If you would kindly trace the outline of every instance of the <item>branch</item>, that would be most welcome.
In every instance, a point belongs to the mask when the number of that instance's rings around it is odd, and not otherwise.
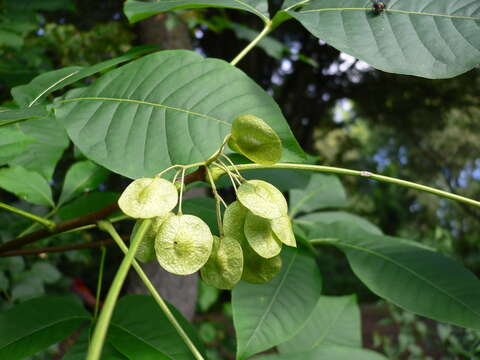
[[[10,250],[18,249],[24,246],[51,236],[62,233],[75,228],[94,223],[111,215],[119,210],[117,202],[115,202],[93,213],[56,224],[55,230],[50,232],[46,229],[42,229],[31,233],[8,242],[0,245],[0,253]]]
[[[88,225],[95,224],[100,220],[105,219],[114,213],[119,210],[117,202],[115,202],[93,213],[55,224],[54,232],[46,229],[42,229],[20,237],[0,245],[0,253],[1,253],[22,248],[24,246],[73,229]],[[186,176],[184,180],[185,184],[188,184],[197,181],[201,181],[205,179],[205,168],[202,166],[192,173]]]

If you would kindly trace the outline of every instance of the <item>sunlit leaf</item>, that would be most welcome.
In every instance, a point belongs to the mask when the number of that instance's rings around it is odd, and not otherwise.
[[[238,69],[223,61],[215,59],[205,59],[196,53],[182,50],[161,51],[147,56],[111,71],[83,91],[72,92],[57,104],[56,114],[66,128],[72,140],[87,157],[110,170],[132,178],[149,177],[174,164],[187,164],[207,160],[220,146],[231,129],[231,123],[236,116],[247,113],[260,117],[270,125],[280,137],[283,147],[282,161],[303,161],[303,154],[278,107],[273,100],[265,91]]]

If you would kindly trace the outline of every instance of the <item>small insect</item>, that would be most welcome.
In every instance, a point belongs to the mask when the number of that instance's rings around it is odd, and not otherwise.
[[[372,0],[373,4],[373,11],[375,15],[380,15],[386,8],[386,6],[384,2],[380,0]]]

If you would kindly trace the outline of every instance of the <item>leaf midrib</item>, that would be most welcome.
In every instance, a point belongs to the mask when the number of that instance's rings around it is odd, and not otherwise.
[[[324,185],[320,185],[317,189],[314,189],[306,194],[305,195],[292,209],[290,215],[293,218],[305,203],[311,199],[316,195],[324,190],[325,186]]]
[[[89,317],[82,315],[75,315],[77,316],[72,316],[67,318],[63,318],[51,323],[41,327],[33,329],[33,330],[26,334],[18,337],[14,339],[8,343],[0,347],[0,351],[12,345],[13,344],[33,335],[33,334],[51,327],[55,326],[64,322],[68,322],[73,320],[80,319],[89,320]],[[69,335],[67,334],[66,333],[65,337]]]
[[[334,320],[330,322],[327,327],[325,332],[324,332],[323,336],[319,337],[318,340],[313,343],[313,346],[311,346],[310,350],[312,350],[320,345],[321,343],[325,341],[331,330],[335,326],[337,322],[340,318],[345,312],[348,306],[352,301],[352,298],[349,298],[347,302],[343,305],[341,311],[338,312]],[[339,344],[334,344],[337,345]]]
[[[129,335],[143,343],[148,347],[153,349],[158,352],[162,355],[170,359],[172,359],[169,353],[168,356],[166,353],[158,348],[154,345],[148,342],[144,339],[136,334],[132,332],[128,329],[116,323],[112,322],[111,325],[116,327],[120,330],[123,331]]]
[[[25,187],[30,189],[34,191],[35,194],[41,195],[40,197],[46,200],[48,205],[52,206],[53,208],[54,204],[51,198],[51,193],[49,194],[48,192],[44,192],[42,188],[44,186],[40,185],[37,188],[35,185],[28,181],[21,181],[19,182],[25,186]],[[40,179],[40,181],[45,181],[45,180],[40,174],[34,173],[33,176],[37,175]],[[8,175],[11,175],[7,173],[7,178],[8,176],[9,180],[14,180]],[[50,191],[50,187],[49,189],[48,184],[47,182],[47,187]],[[21,180],[26,180],[22,178],[21,178]],[[1,178],[1,174],[0,172],[0,176]]]
[[[391,258],[382,254],[366,248],[356,245],[345,243],[340,239],[340,246],[344,246],[348,247],[365,252],[383,259],[409,272],[435,289],[461,305],[476,315],[480,318],[480,314],[462,301],[453,296],[424,277],[408,267],[401,264],[397,262]]]
[[[148,102],[143,100],[133,99],[128,99],[105,97],[80,97],[76,98],[73,98],[60,101],[57,103],[60,104],[73,102],[80,101],[109,101],[116,102],[133,103],[133,104],[150,106],[163,108],[168,110],[172,110],[189,114],[195,116],[204,118],[210,120],[212,120],[230,127],[231,124],[223,120],[215,118],[211,116],[204,114],[196,112],[191,111],[187,109],[184,109],[163,104]]]
[[[277,297],[279,292],[283,285],[286,279],[290,272],[290,270],[299,252],[295,252],[282,278],[272,298],[265,311],[254,330],[243,348],[247,349],[250,343],[254,337],[257,332],[260,328],[265,320],[267,315],[270,311]]]
[[[96,174],[94,172],[88,174],[83,178],[75,185],[70,189],[66,189],[69,191],[64,196],[63,191],[60,197],[58,206],[59,206],[72,199],[71,198],[71,197],[74,193],[85,185],[88,184],[89,180],[93,178]],[[102,170],[101,168],[97,169],[95,169],[95,164],[91,163],[92,166],[91,170]]]
[[[465,16],[457,15],[451,15],[445,14],[433,13],[414,11],[395,9],[385,9],[384,12],[387,13],[397,13],[411,15],[429,16],[436,17],[440,17],[452,19],[458,19],[467,20],[480,21],[480,17]],[[299,14],[320,12],[337,11],[371,11],[371,8],[365,8],[359,7],[361,8],[328,8],[305,10],[291,13],[295,14]]]

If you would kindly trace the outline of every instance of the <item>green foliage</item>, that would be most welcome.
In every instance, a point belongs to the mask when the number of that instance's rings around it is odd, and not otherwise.
[[[385,71],[434,78],[454,76],[479,65],[478,4],[468,0],[459,0],[453,6],[448,0],[387,3],[385,11],[375,11],[371,1],[289,0],[283,2],[222,0],[125,1],[125,13],[132,23],[163,12],[211,7],[244,11],[259,17],[266,27],[258,34],[240,24],[221,25],[252,41],[230,64],[185,50],[161,51],[145,56],[150,47],[131,48],[132,34],[122,23],[110,23],[81,31],[72,24],[44,23],[41,12],[72,8],[69,2],[52,0],[40,5],[9,2],[0,15],[0,65],[8,69],[0,75],[12,85],[31,81],[12,90],[13,101],[0,111],[0,165],[0,188],[9,193],[7,200],[22,200],[17,211],[2,203],[2,207],[34,221],[48,206],[53,210],[42,218],[69,219],[90,214],[118,198],[117,192],[90,191],[111,180],[118,189],[120,181],[109,172],[136,179],[120,196],[119,205],[126,215],[144,219],[134,227],[130,250],[110,223],[94,217],[90,222],[109,234],[125,254],[94,329],[85,328],[65,359],[203,359],[201,342],[181,315],[161,299],[133,257],[146,261],[156,257],[160,265],[172,273],[186,275],[200,270],[205,283],[232,290],[231,310],[239,360],[276,347],[279,353],[260,357],[266,359],[385,359],[381,354],[362,349],[359,311],[354,297],[329,297],[322,294],[322,279],[317,261],[329,252],[320,252],[313,246],[334,245],[345,254],[356,276],[377,295],[414,312],[435,319],[480,330],[479,280],[460,264],[424,246],[395,237],[384,236],[378,226],[345,210],[369,209],[363,191],[355,192],[350,202],[337,176],[318,174],[311,176],[293,169],[319,171],[370,178],[443,196],[479,207],[480,202],[393,178],[340,168],[284,163],[317,161],[305,155],[290,130],[279,106],[263,88],[235,66],[257,43],[278,58],[285,48],[265,36],[289,19],[296,19],[316,37]],[[0,315],[0,358],[17,359],[32,355],[65,338],[92,319],[79,304],[61,298],[39,298],[18,304]],[[30,264],[14,257],[0,266],[0,289],[7,301],[3,307],[43,294],[46,288],[58,283],[62,275],[52,263],[36,260]],[[439,152],[471,130],[470,118],[453,111],[426,142]],[[345,128],[372,153],[377,143],[394,148],[396,133],[369,128],[361,121]],[[341,149],[342,128],[317,142],[327,148],[327,162],[343,156],[362,164],[363,153]],[[154,296],[125,296],[115,304],[131,264]],[[210,182],[214,198],[200,198],[183,201],[184,181],[195,175]],[[206,312],[224,294],[202,283],[199,308]],[[217,341],[221,328],[205,321],[199,325],[199,338],[211,346]],[[463,342],[449,339],[449,328],[439,327],[439,335],[453,353],[465,354]],[[388,188],[380,200],[398,207],[407,194]],[[472,130],[463,140],[472,159],[476,156],[477,138]],[[224,180],[229,179],[238,200],[228,205],[222,197],[229,191]],[[55,67],[45,54],[56,53],[56,64],[68,66],[33,77],[38,71]],[[244,168],[264,169],[245,178],[233,161],[245,163]],[[9,226],[0,233],[2,240],[21,236]],[[450,165],[460,177],[466,162],[454,159]],[[24,76],[16,76],[16,58],[25,67]],[[407,109],[403,100],[392,97],[388,103]],[[227,156],[224,151],[227,144],[241,155]],[[443,203],[435,203],[430,211],[445,210]],[[215,181],[224,173],[220,195]],[[476,333],[471,330],[465,342],[476,341]],[[428,98],[433,107],[442,107],[442,101]],[[392,165],[386,170],[396,177],[399,169]],[[31,36],[41,23],[43,36]],[[24,225],[22,236],[36,229]],[[59,242],[68,242],[75,238],[63,235]],[[271,168],[284,166],[291,169],[275,172]],[[434,23],[436,32],[424,30]],[[350,122],[345,115],[338,124]],[[472,175],[479,165],[470,165]],[[281,191],[288,191],[288,203]],[[67,150],[72,140],[75,150]],[[363,83],[360,75],[352,80]],[[467,191],[478,191],[476,184]],[[59,244],[56,239],[44,242]],[[410,344],[409,351],[419,350]]]
[[[405,240],[363,232],[351,224],[339,222],[328,226],[320,225],[314,228],[309,234],[310,239],[318,239],[325,243],[330,243],[341,249],[346,255],[355,274],[373,291],[382,297],[398,305],[415,313],[438,320],[474,329],[480,329],[480,285],[479,280],[470,272],[458,263],[425,247]]]
[[[73,333],[81,324],[86,322],[89,318],[88,313],[77,303],[67,298],[53,297],[42,297],[22,303],[7,311],[0,314],[0,354],[2,358],[14,360],[19,359],[19,360],[31,355],[51,345]]]
[[[182,360],[193,359],[191,353],[163,313],[158,307],[151,297],[143,295],[130,295],[120,299],[112,319],[112,327],[109,333],[109,341],[118,351],[130,359],[155,357],[161,359],[177,359]],[[172,307],[171,309],[183,328],[188,332],[190,337],[201,350],[201,343],[196,337],[193,329],[177,310]]]
[[[312,312],[321,293],[321,277],[316,266],[314,259],[299,251],[288,248],[282,252],[283,267],[279,274],[271,281],[263,285],[256,285],[242,282],[232,290],[232,302],[234,322],[237,335],[237,359],[244,359],[254,354],[272,347],[288,339],[299,330]]]
[[[303,153],[291,133],[277,105],[263,90],[239,70],[220,60],[203,58],[192,52],[178,50],[160,52],[142,58],[108,73],[80,94],[76,92],[62,100],[56,109],[56,115],[66,128],[71,138],[84,154],[106,168],[132,178],[151,176],[174,164],[189,164],[204,160],[216,151],[230,131],[233,114],[253,113],[267,122],[279,135],[285,150],[283,160],[290,161],[301,159]],[[129,90],[127,97],[125,91],[128,86]],[[168,139],[175,137],[175,143]]]
[[[35,204],[50,206],[54,206],[50,187],[45,179],[40,175],[32,171],[29,171],[19,166],[0,169],[0,187],[8,191],[13,193],[19,197]]]
[[[263,18],[268,18],[268,2],[265,0],[246,0],[242,1],[232,0],[203,0],[199,1],[187,0],[178,0],[170,1],[167,3],[159,1],[151,3],[134,0],[129,0],[125,2],[124,10],[131,23],[136,22],[156,14],[173,10],[182,9],[187,9],[207,7],[219,7],[232,8],[247,11]]]
[[[357,359],[360,360],[387,360],[384,356],[369,350],[331,345],[325,345],[310,351],[296,354],[276,355],[258,357],[261,360],[289,360],[287,359],[296,360],[312,360],[324,358],[330,359],[343,360]]]
[[[285,354],[299,353],[312,350],[317,347],[327,345],[334,345],[358,348],[362,347],[360,316],[360,311],[357,305],[355,296],[334,297],[322,296],[318,301],[315,308],[299,332],[292,338],[288,341],[279,345],[279,349],[280,353]]]
[[[294,189],[290,190],[290,216],[295,217],[298,213],[305,212],[309,213],[319,209],[330,208],[338,208],[347,206],[347,202],[345,190],[336,176],[319,174],[315,174],[310,177],[310,180],[307,186],[301,189]]]
[[[433,326],[426,320],[416,316],[409,312],[388,304],[388,313],[389,317],[381,320],[374,334],[374,346],[381,349],[391,360],[403,359],[414,360],[438,358],[442,360],[453,359],[457,360],[462,359],[473,359],[477,357],[479,352],[478,344],[480,340],[480,332],[477,330],[459,328],[448,324],[438,323]],[[391,326],[393,325],[399,328],[398,333],[387,335],[378,331],[384,326]],[[382,307],[386,304],[379,304]]]
[[[85,78],[112,68],[116,65],[129,61],[139,56],[152,51],[154,47],[143,46],[131,49],[123,55],[91,66],[82,67],[78,66],[71,66],[41,74],[33,79],[29,84],[18,86],[12,89],[12,95],[18,105],[23,106],[28,106],[28,109],[39,108],[38,106],[31,108],[32,104],[41,102],[50,94],[55,91],[63,88]]]
[[[455,8],[450,7],[451,2],[447,0],[440,0],[431,5],[428,0],[387,4],[386,10],[378,15],[374,14],[371,3],[365,0],[362,5],[355,0],[348,0],[343,2],[314,0],[309,2],[299,10],[291,10],[287,13],[302,23],[310,32],[338,49],[367,62],[378,69],[391,72],[434,78],[452,77],[463,73],[478,65],[478,56],[480,49],[480,43],[474,29],[479,25],[478,12],[480,5],[467,0],[458,1]],[[438,31],[434,33],[421,30],[434,23]],[[458,56],[462,56],[462,62],[457,61]]]
[[[3,126],[19,121],[32,119],[39,118],[43,118],[48,115],[48,114],[44,106],[33,106],[28,108],[16,109],[12,109],[2,108],[0,111],[0,124]]]
[[[87,328],[83,330],[75,342],[67,352],[63,358],[63,360],[84,360],[85,358],[90,341],[90,335],[93,330],[91,327],[87,327]],[[107,342],[102,354],[102,360],[128,360],[128,358],[124,356],[113,347],[110,342]]]
[[[76,197],[84,191],[95,189],[107,179],[108,173],[106,170],[87,160],[85,161],[78,162],[71,166],[66,175],[62,191],[57,205],[60,206]]]

